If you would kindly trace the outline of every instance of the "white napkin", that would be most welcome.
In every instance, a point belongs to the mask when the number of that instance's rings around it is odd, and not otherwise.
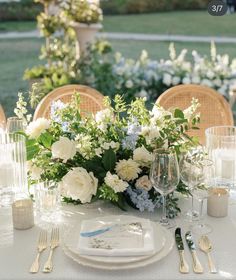
[[[117,256],[129,256],[150,255],[154,253],[153,228],[149,220],[140,219],[135,217],[125,216],[109,216],[96,219],[86,220],[82,221],[80,234],[78,248],[81,255]]]

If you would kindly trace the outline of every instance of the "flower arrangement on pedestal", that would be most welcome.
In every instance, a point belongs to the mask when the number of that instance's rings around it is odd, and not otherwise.
[[[51,120],[41,118],[29,123],[26,131],[29,168],[29,175],[31,180],[51,180],[58,182],[64,201],[76,203],[89,203],[97,199],[108,200],[124,209],[126,202],[141,211],[147,210],[152,211],[161,204],[160,196],[155,192],[149,179],[149,170],[155,154],[155,149],[162,148],[174,149],[177,154],[197,144],[197,140],[188,136],[185,131],[195,127],[199,120],[199,116],[196,112],[198,105],[197,100],[192,100],[191,106],[183,111],[176,109],[172,111],[167,111],[155,104],[152,111],[146,110],[145,99],[139,98],[127,105],[121,96],[117,95],[112,108],[110,99],[106,98],[106,109],[97,113],[95,116],[91,115],[81,118],[81,113],[79,109],[79,95],[76,94],[74,100],[67,105],[58,100],[52,105]],[[170,217],[176,215],[179,210],[176,199],[173,194],[168,197],[168,209]],[[182,184],[178,190],[184,189]]]
[[[70,24],[73,28],[76,34],[77,41],[78,41],[76,53],[76,58],[79,59],[82,53],[85,53],[87,49],[89,44],[93,42],[97,33],[103,26],[99,23],[103,20],[102,9],[101,11],[99,0],[71,0],[66,4],[68,4],[65,10],[68,15],[68,18],[72,20]]]

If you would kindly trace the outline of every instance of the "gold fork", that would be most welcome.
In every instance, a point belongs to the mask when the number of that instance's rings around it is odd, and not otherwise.
[[[48,273],[52,271],[53,270],[53,266],[52,259],[54,249],[59,246],[59,228],[53,228],[51,234],[50,251],[48,259],[45,264],[43,270],[43,272]]]
[[[40,255],[47,247],[47,231],[43,230],[41,230],[39,236],[38,242],[37,249],[38,252],[36,257],[34,261],[31,266],[30,271],[30,273],[37,273],[39,269],[39,261]]]

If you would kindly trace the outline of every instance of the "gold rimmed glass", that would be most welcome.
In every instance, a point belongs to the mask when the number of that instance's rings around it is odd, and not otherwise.
[[[154,189],[162,195],[163,203],[163,213],[160,222],[162,225],[169,228],[173,226],[173,223],[170,222],[167,216],[166,201],[166,196],[175,190],[179,182],[180,177],[179,174],[179,168],[176,153],[170,150],[161,149],[156,151],[155,159],[151,166],[150,173],[150,179],[153,185]]]

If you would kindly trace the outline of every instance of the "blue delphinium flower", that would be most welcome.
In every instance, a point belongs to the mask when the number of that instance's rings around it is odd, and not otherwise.
[[[50,116],[52,120],[60,124],[62,124],[61,125],[63,132],[68,132],[69,128],[69,123],[67,122],[62,122],[62,120],[59,114],[58,115],[58,111],[63,110],[67,105],[60,100],[58,100],[53,102],[52,103],[50,112]]]
[[[141,131],[141,127],[138,122],[136,118],[134,118],[132,122],[128,122],[127,135],[123,140],[122,143],[122,148],[125,149],[133,150],[135,149],[138,138],[138,136]]]
[[[137,135],[133,134],[134,135],[129,135],[125,137],[122,141],[122,148],[124,149],[133,150],[135,149],[138,137]]]
[[[148,212],[153,212],[155,208],[157,205],[157,203],[153,202],[149,195],[148,191],[141,189],[133,189],[130,187],[128,187],[126,191],[129,196],[132,203],[142,212],[145,210],[150,211]]]

